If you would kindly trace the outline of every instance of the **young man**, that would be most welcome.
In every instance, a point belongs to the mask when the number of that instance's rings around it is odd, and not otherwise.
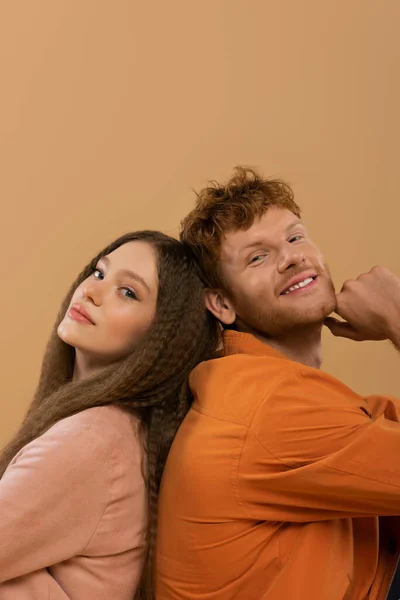
[[[335,334],[358,340],[390,340],[400,349],[400,279],[380,266],[345,284],[337,297],[323,256],[309,238],[290,188],[281,181],[263,179],[251,169],[240,168],[226,185],[213,184],[200,192],[195,209],[183,221],[182,238],[191,247],[206,280],[206,305],[223,326],[224,356],[199,365],[192,373],[190,383],[195,400],[176,437],[166,467],[161,491],[157,556],[157,600],[386,600],[400,551],[400,402],[384,396],[363,398],[336,379],[319,370],[322,361],[321,332],[324,323]],[[334,311],[343,319],[328,317]]]

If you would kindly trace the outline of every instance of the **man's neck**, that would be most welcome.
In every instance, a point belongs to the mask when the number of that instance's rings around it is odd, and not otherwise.
[[[284,335],[274,338],[270,338],[257,334],[253,334],[262,342],[269,345],[283,354],[292,360],[314,368],[320,369],[322,362],[322,342],[321,338],[322,326],[320,323],[312,326],[310,325],[294,329]]]

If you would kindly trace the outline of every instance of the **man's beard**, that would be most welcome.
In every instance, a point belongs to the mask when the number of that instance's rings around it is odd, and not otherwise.
[[[277,301],[273,306],[269,305],[260,297],[256,299],[252,298],[235,299],[236,315],[235,328],[268,338],[277,338],[288,335],[293,332],[323,323],[324,319],[335,309],[336,303],[335,289],[328,268],[319,270],[318,276],[320,280],[317,285],[324,285],[324,291],[321,298],[315,298],[315,307],[310,300],[309,308],[303,308],[295,300],[293,307],[279,304],[279,297],[275,297]],[[292,272],[290,278],[294,277],[297,273]]]

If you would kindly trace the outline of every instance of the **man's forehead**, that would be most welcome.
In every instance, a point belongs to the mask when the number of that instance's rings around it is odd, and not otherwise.
[[[221,238],[221,257],[228,251],[240,252],[250,246],[268,242],[269,238],[272,242],[275,236],[284,234],[297,225],[303,225],[302,221],[289,210],[275,207],[271,207],[260,217],[256,217],[253,223],[249,228],[229,231]]]

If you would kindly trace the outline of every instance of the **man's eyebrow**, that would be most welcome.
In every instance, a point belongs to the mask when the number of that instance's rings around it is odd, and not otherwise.
[[[245,251],[259,246],[263,243],[262,240],[256,240],[252,242],[241,248],[240,253],[242,253]]]
[[[304,224],[301,219],[296,219],[289,224],[286,229],[287,231],[291,229],[297,225],[300,225],[304,226]]]
[[[259,239],[248,244],[241,249],[240,252],[241,253],[252,248],[259,246],[259,245],[264,243],[263,240]],[[297,219],[293,221],[286,227],[286,231],[288,231],[297,225],[301,225],[304,226],[304,224],[301,219]]]

